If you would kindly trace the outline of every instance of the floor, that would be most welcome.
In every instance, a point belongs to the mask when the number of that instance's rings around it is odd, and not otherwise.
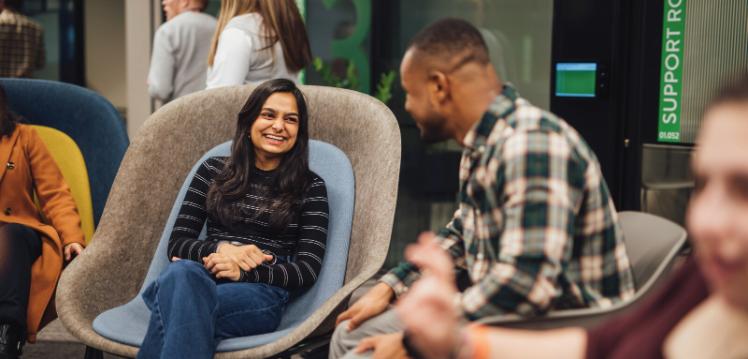
[[[85,346],[81,343],[65,329],[59,319],[49,324],[41,331],[37,337],[37,343],[33,344],[28,344],[24,347],[22,358],[27,359],[66,359],[70,358],[83,359],[85,351]],[[108,359],[121,358],[118,356],[109,354],[105,354],[103,358]]]

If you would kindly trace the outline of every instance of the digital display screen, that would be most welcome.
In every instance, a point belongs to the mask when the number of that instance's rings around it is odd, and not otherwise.
[[[591,98],[596,96],[596,87],[597,63],[584,63],[578,62],[574,63],[568,62],[566,63],[556,63],[556,81],[555,96],[562,97],[587,97]]]

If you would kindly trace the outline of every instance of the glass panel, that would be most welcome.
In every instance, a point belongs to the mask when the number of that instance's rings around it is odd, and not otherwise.
[[[59,17],[59,1],[27,0],[22,3],[22,13],[41,25],[44,31],[45,65],[42,69],[38,70],[33,73],[34,78],[53,80],[60,80],[60,37],[59,30],[60,26]]]
[[[313,56],[318,58],[310,70],[306,72],[306,83],[349,88],[368,93],[372,87],[371,82],[371,52],[370,47],[372,12],[372,0],[306,0],[306,13],[307,29]]]
[[[644,144],[642,151],[642,173],[641,206],[642,211],[655,214],[673,221],[682,225],[685,223],[685,212],[694,184],[689,164],[693,148],[683,146],[655,144]]]
[[[664,2],[662,58],[659,92],[658,141],[694,144],[700,126],[703,113],[713,94],[727,81],[740,76],[748,64],[748,53],[745,48],[748,41],[748,2],[741,0],[724,0],[717,7],[709,0],[690,0],[686,2]],[[680,224],[684,223],[685,211],[693,185],[689,160],[693,147],[680,145],[645,144],[642,150],[641,209],[670,219]],[[670,136],[663,134],[663,128],[669,130]]]
[[[221,0],[209,0],[205,10],[205,12],[214,16],[217,18],[220,10],[220,6]]]
[[[43,38],[45,55],[45,66],[41,69],[33,72],[32,77],[42,79],[63,81],[80,85],[84,85],[83,34],[83,0],[26,0],[21,2],[20,12],[42,26],[44,34]]]
[[[671,5],[677,2],[665,1],[662,54],[662,70],[660,92],[660,111],[658,141],[665,142],[694,143],[700,125],[703,111],[713,93],[719,88],[727,76],[738,77],[748,65],[748,52],[745,47],[748,42],[748,3],[744,0],[726,0],[719,2],[719,6],[714,6],[714,2],[709,0],[691,0],[682,2],[678,7]]]
[[[307,83],[352,88],[377,96],[382,74],[397,72],[404,51],[412,37],[421,29],[435,20],[445,17],[461,17],[475,24],[483,34],[489,48],[492,62],[501,76],[516,86],[522,95],[540,107],[548,108],[550,100],[551,41],[553,1],[543,0],[306,0],[306,21],[313,54],[321,59],[322,71],[315,66],[307,71]],[[405,246],[415,240],[419,232],[430,229],[437,230],[448,222],[456,207],[455,198],[458,185],[457,174],[461,151],[457,143],[451,142],[426,146],[420,139],[420,134],[413,121],[403,108],[404,97],[399,84],[399,78],[395,78],[389,89],[392,96],[387,103],[397,117],[401,127],[402,155],[399,192],[388,267],[400,260]]]

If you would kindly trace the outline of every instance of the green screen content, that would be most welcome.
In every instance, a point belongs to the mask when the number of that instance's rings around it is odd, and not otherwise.
[[[555,95],[561,97],[595,97],[597,64],[595,63],[556,63],[556,86]]]

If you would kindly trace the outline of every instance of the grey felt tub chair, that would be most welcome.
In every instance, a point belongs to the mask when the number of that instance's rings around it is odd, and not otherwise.
[[[624,243],[630,260],[636,288],[635,296],[631,299],[606,308],[592,308],[574,309],[552,312],[545,316],[530,318],[524,318],[514,315],[495,316],[483,318],[479,322],[495,326],[523,329],[553,329],[567,327],[576,327],[593,328],[605,321],[634,309],[665,280],[670,269],[678,255],[687,242],[687,231],[679,225],[666,219],[647,213],[630,211],[618,212],[620,222],[624,235]]]
[[[120,168],[92,243],[83,254],[69,265],[60,280],[57,293],[57,309],[60,318],[67,329],[89,347],[122,356],[133,357],[137,352],[137,347],[110,340],[98,334],[91,324],[99,314],[128,302],[138,294],[179,190],[194,164],[209,150],[233,137],[236,115],[253,88],[247,86],[222,88],[196,93],[168,104],[150,117],[132,141]],[[392,113],[385,105],[369,96],[349,90],[312,86],[301,86],[307,99],[310,116],[310,138],[331,144],[341,150],[350,162],[355,180],[355,199],[344,284],[310,316],[279,339],[253,348],[217,353],[216,358],[261,358],[274,356],[287,350],[303,340],[332,330],[335,317],[352,291],[377,272],[387,254],[394,216],[401,151],[399,127]]]

